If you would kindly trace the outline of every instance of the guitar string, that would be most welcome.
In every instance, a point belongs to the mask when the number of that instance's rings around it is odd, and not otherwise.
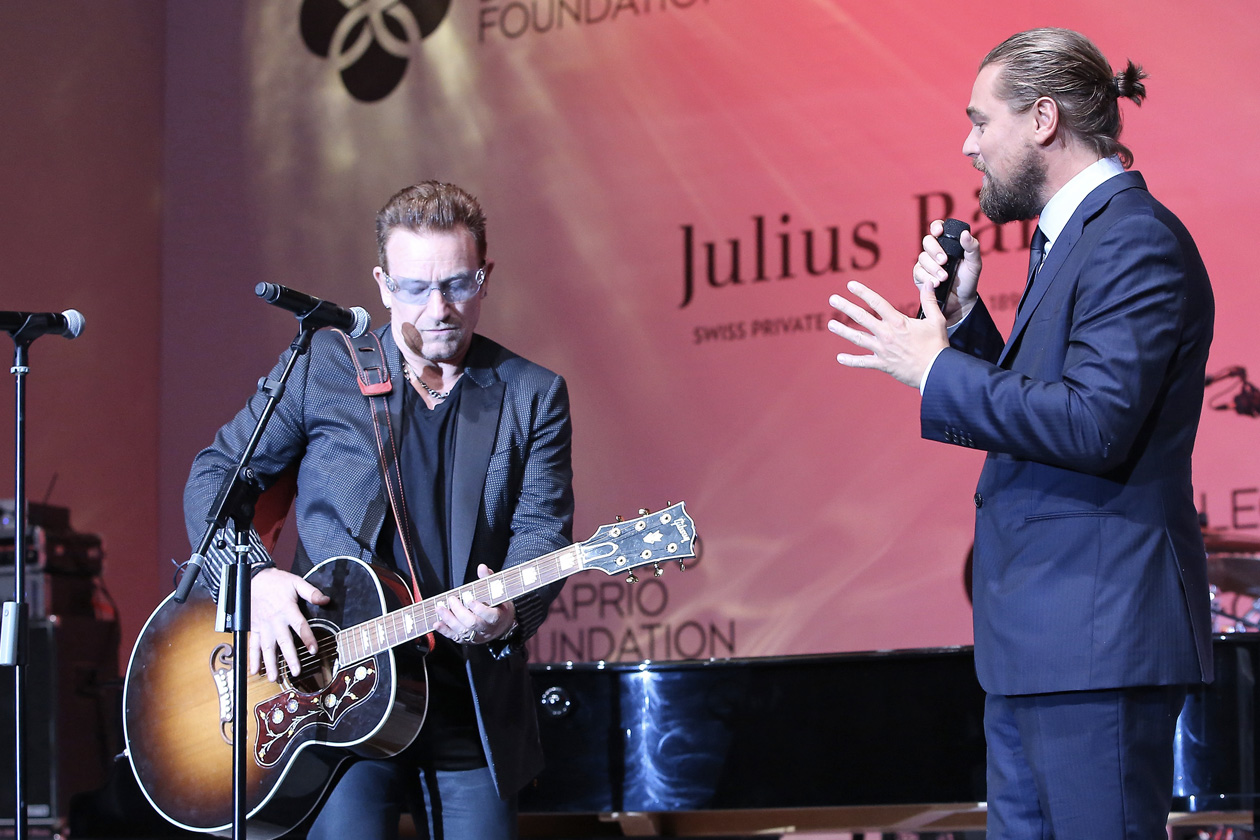
[[[555,582],[582,568],[579,561],[567,572],[561,564],[567,553],[581,554],[576,544],[549,553],[526,563],[506,569],[488,578],[480,579],[438,596],[409,605],[331,635],[317,638],[317,650],[313,653],[303,646],[298,652],[298,662],[302,672],[309,673],[310,669],[325,662],[327,653],[335,660],[338,652],[351,661],[360,661],[403,642],[430,632],[437,622],[437,606],[442,599],[453,595],[462,599],[462,594],[469,591],[475,600],[492,601],[491,581],[501,581],[504,587],[503,596],[497,603],[502,603]],[[373,623],[377,625],[376,639],[380,649],[371,652],[377,646],[367,643],[361,656],[358,649],[361,639],[349,632]],[[411,615],[413,623],[418,612],[422,619],[420,632],[406,630],[406,616]],[[287,661],[282,657],[279,664],[282,678],[291,679]],[[531,585],[524,584],[524,572],[532,568],[538,573]],[[348,658],[343,649],[352,645],[354,649]]]
[[[376,638],[385,637],[382,650],[396,645],[410,638],[416,638],[430,631],[437,622],[436,606],[440,599],[452,595],[459,597],[465,591],[471,591],[475,599],[491,601],[489,579],[482,579],[430,599],[413,604],[363,623],[368,624],[375,622],[378,626]],[[304,645],[298,649],[298,664],[302,674],[309,674],[312,668],[323,664],[328,656],[335,657],[340,647],[337,643],[340,632],[331,636],[317,637],[317,651],[311,652]],[[505,601],[524,593],[523,568],[527,565],[554,565],[551,555],[545,555],[530,563],[504,570],[497,579],[504,583]],[[416,612],[421,613],[423,630],[419,633],[405,631],[406,615],[411,614],[414,622]],[[281,657],[280,670],[282,679],[290,680],[292,676],[287,660]],[[358,640],[352,635],[346,638],[354,639],[357,648]],[[358,656],[352,661],[358,661],[366,657]]]
[[[448,595],[461,593],[466,590],[472,590],[474,598],[489,598],[489,585],[483,579],[459,588],[443,595],[401,608],[385,615],[370,620],[364,624],[375,622],[379,625],[377,639],[383,630],[387,641],[383,649],[395,646],[409,638],[415,638],[428,632],[428,630],[413,635],[398,625],[406,623],[404,615],[418,611],[422,613],[425,628],[436,624],[436,604],[438,599]],[[312,652],[304,646],[298,648],[298,664],[302,673],[309,674],[313,667],[323,664],[326,653],[335,656],[339,647],[336,634],[329,636],[317,637],[317,650]],[[286,659],[281,658],[280,665],[281,677],[287,680],[293,678]],[[504,570],[502,581],[512,577],[521,578],[520,574],[510,574],[520,567]],[[514,588],[505,583],[505,590]],[[334,644],[327,645],[328,640]],[[356,657],[356,661],[364,657]]]
[[[435,597],[403,607],[363,623],[367,625],[375,623],[377,645],[367,645],[369,651],[378,645],[384,650],[430,632],[437,622],[437,603],[443,598],[468,592],[481,601],[491,602],[490,582],[496,579],[504,584],[504,596],[498,603],[503,603],[530,590],[524,583],[524,569],[528,567],[539,568],[539,586],[545,586],[562,576],[558,572],[558,556],[567,548],[559,551],[507,569],[490,578],[483,578]],[[340,636],[355,646],[352,656],[342,658],[357,661],[367,659],[367,655],[357,655],[361,639],[352,633],[341,631],[330,637],[320,637],[316,651],[312,652],[301,646],[297,658],[302,673],[309,673],[311,667],[323,664],[326,654],[335,655],[343,645],[337,644]],[[415,613],[421,613],[420,632],[406,630],[407,615],[411,616],[415,628]],[[291,677],[287,660],[282,659],[282,676]],[[326,645],[325,641],[332,641],[333,645]]]

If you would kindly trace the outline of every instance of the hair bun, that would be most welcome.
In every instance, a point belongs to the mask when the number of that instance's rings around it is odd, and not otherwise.
[[[1128,98],[1140,105],[1146,95],[1145,87],[1141,80],[1147,78],[1147,74],[1136,64],[1129,60],[1125,69],[1114,76],[1111,85],[1118,98]]]

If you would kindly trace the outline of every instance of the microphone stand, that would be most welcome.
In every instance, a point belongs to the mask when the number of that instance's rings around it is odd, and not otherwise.
[[[256,502],[261,492],[261,483],[250,465],[255,450],[285,388],[297,359],[308,352],[314,332],[323,324],[309,327],[299,318],[299,334],[290,345],[292,352],[278,381],[261,378],[257,389],[268,397],[251,436],[231,473],[227,475],[207,519],[207,527],[188,563],[174,596],[176,602],[184,604],[201,570],[216,534],[231,520],[235,531],[235,561],[222,570],[216,618],[216,631],[233,633],[232,747],[233,751],[233,839],[245,840],[248,811],[247,794],[247,771],[250,752],[248,742],[248,638],[250,615],[250,566],[248,561],[249,537]]]
[[[11,372],[15,377],[16,405],[15,436],[15,501],[14,600],[4,602],[2,624],[0,628],[0,665],[13,666],[14,706],[14,760],[15,806],[14,836],[16,840],[26,840],[28,833],[28,814],[25,796],[26,748],[25,738],[26,722],[26,669],[29,645],[28,628],[28,606],[25,600],[25,564],[27,552],[26,467],[25,407],[26,403],[25,377],[29,373],[28,352],[32,338],[24,337],[19,330],[13,337],[15,346],[14,361]]]

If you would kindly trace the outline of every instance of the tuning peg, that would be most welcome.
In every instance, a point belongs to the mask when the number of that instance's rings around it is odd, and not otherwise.
[[[639,516],[647,516],[651,511],[645,508],[640,508],[638,511]]]
[[[623,520],[622,516],[618,515],[615,516],[615,521],[618,522],[622,522]]]
[[[653,564],[654,572],[654,577],[659,577],[663,575],[663,571],[658,562]]]
[[[673,506],[673,502],[668,500],[667,499],[666,506],[667,508]]]
[[[679,571],[686,571],[686,566],[684,561],[680,559],[678,561]]]
[[[632,570],[625,581],[630,584],[638,583],[639,579]]]

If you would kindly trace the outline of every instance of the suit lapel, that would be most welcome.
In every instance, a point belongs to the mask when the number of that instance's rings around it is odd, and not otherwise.
[[[1122,173],[1105,181],[1092,191],[1076,210],[1046,256],[1018,313],[1009,337],[998,360],[998,365],[1003,366],[1008,356],[1017,345],[1033,314],[1070,256],[1073,249],[1080,240],[1086,224],[1105,208],[1110,200],[1120,191],[1134,187],[1145,187],[1142,178],[1136,173]]]
[[[1078,241],[1083,230],[1083,216],[1079,215],[1083,205],[1065,227],[1044,260],[1032,283],[1020,308],[1008,339],[998,360],[998,365],[1002,367],[1008,355],[1017,344],[1029,321],[1073,248]]]
[[[460,585],[467,577],[488,467],[494,446],[505,388],[505,383],[493,376],[492,370],[477,371],[470,368],[466,373],[459,405],[452,481],[451,540],[450,546],[453,578],[452,586]],[[476,356],[476,339],[469,356]],[[478,384],[479,380],[490,380],[484,385]]]

